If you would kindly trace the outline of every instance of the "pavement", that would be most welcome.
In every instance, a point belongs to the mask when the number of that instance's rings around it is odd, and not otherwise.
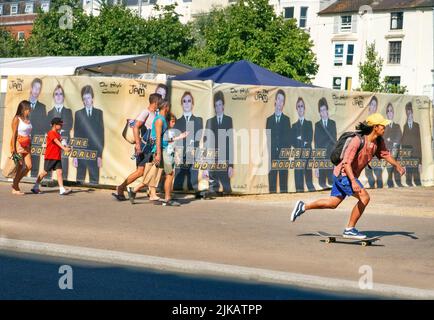
[[[78,188],[69,196],[59,196],[56,188],[45,188],[46,192],[40,195],[11,196],[9,183],[0,183],[0,249],[42,254],[76,258],[67,253],[99,249],[108,254],[116,253],[144,257],[141,266],[203,275],[214,275],[256,279],[261,281],[334,290],[338,293],[345,292],[358,283],[367,267],[371,270],[374,287],[372,294],[380,294],[385,297],[434,298],[434,188],[415,187],[411,188],[369,190],[371,202],[357,227],[368,234],[381,236],[381,240],[368,247],[363,247],[357,244],[327,244],[312,233],[320,230],[332,233],[341,233],[348,219],[349,213],[356,199],[348,199],[337,210],[319,210],[308,212],[294,223],[289,223],[289,214],[297,199],[312,200],[326,196],[328,192],[255,196],[224,197],[213,200],[196,200],[191,196],[177,195],[182,207],[165,207],[149,202],[143,195],[138,195],[137,204],[132,205],[128,202],[117,202],[110,196],[111,190],[98,190]],[[30,192],[31,184],[22,184],[23,191]],[[77,258],[92,260],[92,254]],[[158,258],[169,259],[154,263]],[[62,250],[56,249],[56,245],[64,246]],[[204,263],[213,266],[205,269]]]

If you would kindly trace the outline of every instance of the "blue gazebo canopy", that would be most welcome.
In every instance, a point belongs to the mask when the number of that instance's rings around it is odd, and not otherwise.
[[[228,83],[250,85],[279,86],[302,87],[316,87],[312,85],[307,84],[285,77],[245,60],[207,68],[194,70],[177,76],[170,80],[211,80],[216,83]]]

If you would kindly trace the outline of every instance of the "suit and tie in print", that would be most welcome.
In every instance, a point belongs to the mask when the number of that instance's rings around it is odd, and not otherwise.
[[[328,119],[321,119],[315,123],[315,130],[314,137],[315,149],[326,149],[326,160],[329,160],[332,152],[337,141],[337,133],[336,124],[334,120]],[[318,176],[320,186],[324,189],[333,186],[333,168],[319,168],[319,178]]]
[[[104,128],[103,111],[95,108],[87,108],[85,107],[75,113],[74,132],[74,138],[88,139],[88,145],[86,149],[89,150],[96,151],[96,159],[78,159],[77,174],[76,181],[85,181],[86,174],[88,171],[90,184],[99,184],[99,172],[100,170],[97,159],[102,157],[104,146]]]
[[[50,119],[47,118],[46,105],[36,100],[34,101],[30,101],[31,109],[30,117],[30,121],[32,125],[32,137],[39,136],[44,137],[47,132],[49,131],[50,127]],[[32,154],[31,158],[32,160],[32,168],[30,173],[31,177],[37,177],[39,172],[40,160],[41,154]],[[34,146],[40,146],[39,144]]]
[[[63,120],[63,124],[62,129],[60,132],[62,139],[66,139],[68,144],[71,137],[71,131],[73,127],[73,119],[72,110],[63,106],[55,106],[48,112],[47,116],[50,121],[55,117],[59,117]],[[64,180],[66,180],[68,175],[69,165],[69,158],[62,155],[62,160],[61,158],[62,166],[62,175]]]
[[[419,165],[423,164],[422,163],[422,152],[421,143],[420,128],[418,123],[414,122],[407,122],[404,126],[402,138],[401,142],[402,148],[411,151],[411,159],[418,160]],[[406,166],[406,182],[408,186],[414,186],[412,185],[420,186],[421,184],[419,169],[418,167],[410,166]]]
[[[293,144],[294,148],[300,148],[303,153],[303,149],[312,149],[313,129],[312,122],[305,119],[300,119],[292,125],[292,130]],[[305,183],[307,188],[310,191],[315,191],[312,180],[312,169],[308,169],[308,162],[311,157],[304,159],[306,163],[304,168],[294,169],[296,192],[303,192]]]
[[[198,191],[198,169],[193,168],[196,156],[196,151],[198,150],[200,138],[198,137],[203,129],[203,121],[201,117],[197,117],[191,114],[189,115],[183,115],[177,120],[174,128],[182,132],[188,131],[188,136],[184,139],[177,141],[177,146],[182,148],[182,166],[175,171],[174,188],[176,190],[182,190],[183,188],[185,178],[187,177],[187,182],[188,190]]]
[[[204,138],[204,145],[206,149],[215,149],[216,151],[214,159],[214,164],[224,164],[228,167],[224,170],[215,169],[217,170],[209,169],[209,180],[210,182],[209,189],[211,193],[218,192],[221,184],[225,194],[228,194],[232,192],[229,174],[228,172],[229,168],[233,168],[233,122],[231,117],[224,114],[220,116],[215,116],[212,118],[207,120],[205,128],[210,131],[213,135],[214,140],[212,141],[205,133]]]
[[[286,160],[280,157],[281,150],[290,148],[291,125],[289,117],[282,113],[278,114],[275,113],[266,119],[266,129],[271,131],[270,152],[270,159],[272,164],[273,161]],[[288,168],[278,169],[271,168],[268,174],[269,192],[273,193],[277,192],[277,177],[279,177],[279,183],[280,193],[284,193],[288,192]]]
[[[394,158],[398,158],[402,136],[402,132],[400,126],[396,123],[392,122],[386,126],[385,131],[383,138],[385,142],[387,148],[391,153]],[[394,187],[394,182],[398,186],[402,188],[401,177],[398,171],[392,166],[387,168],[387,174],[388,172],[387,183],[388,187]]]

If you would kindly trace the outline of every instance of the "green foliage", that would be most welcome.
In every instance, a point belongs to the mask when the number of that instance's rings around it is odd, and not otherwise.
[[[369,45],[368,44],[365,58],[365,62],[359,64],[359,79],[362,91],[376,92],[380,92],[381,88],[380,74],[381,74],[383,64],[383,60],[378,54],[375,49],[375,43],[373,43]]]
[[[81,37],[88,29],[90,17],[86,15],[80,5],[80,1],[70,0],[53,0],[50,4],[50,11],[46,13],[39,11],[33,27],[32,33],[26,44],[25,53],[29,56],[46,56],[50,55],[57,56],[73,56],[82,54],[81,45]],[[73,14],[68,16],[68,12],[61,6],[68,6]],[[68,19],[71,19],[71,28],[67,27]]]
[[[18,41],[15,40],[12,35],[8,31],[1,27],[0,28],[0,57],[15,57],[20,56],[22,49],[22,44]]]
[[[407,87],[398,85],[391,84],[387,76],[381,81],[380,75],[382,70],[383,64],[383,60],[378,54],[375,49],[375,43],[373,43],[369,45],[368,44],[365,58],[365,62],[359,64],[359,80],[361,84],[360,91],[377,92],[388,93],[403,94],[407,92]]]
[[[313,44],[308,34],[297,27],[294,20],[286,20],[276,15],[267,0],[242,0],[223,9],[214,9],[208,14],[203,15],[187,25],[183,25],[175,11],[176,5],[153,7],[160,14],[147,20],[140,18],[137,13],[123,6],[110,6],[106,0],[102,0],[99,14],[95,16],[85,14],[81,6],[81,2],[76,0],[52,0],[50,12],[39,12],[34,24],[33,32],[21,54],[29,56],[40,56],[113,55],[118,55],[151,53],[186,63],[196,67],[206,67],[245,59],[288,77],[307,82],[317,73],[318,67],[312,48]],[[65,5],[72,9],[72,15],[60,10]],[[72,22],[69,28],[62,27],[69,17]]]
[[[85,14],[78,1],[72,0],[54,0],[51,5],[51,9],[48,13],[39,12],[35,22],[32,34],[26,45],[26,54],[32,56],[61,55],[65,56],[88,55],[118,55],[152,53],[174,59],[186,52],[192,42],[188,26],[183,25],[179,20],[179,16],[175,12],[175,5],[154,8],[162,13],[159,16],[148,20],[141,19],[136,12],[128,9],[124,6],[112,6],[102,0],[99,14],[95,16]],[[66,5],[72,8],[72,28],[62,28],[66,21],[67,15],[66,11],[58,12],[62,5]]]
[[[407,92],[407,88],[408,87],[399,85],[393,84],[392,85],[389,81],[389,77],[386,76],[383,81],[380,92],[387,93],[400,94],[404,94]]]
[[[308,34],[297,27],[294,20],[285,20],[281,17],[275,15],[273,8],[269,5],[267,0],[241,0],[237,3],[222,9],[213,9],[210,13],[200,17],[191,23],[192,31],[195,43],[186,54],[179,59],[183,62],[198,67],[206,67],[218,64],[222,64],[245,59],[283,75],[308,83],[317,72],[318,68],[315,56],[311,49],[313,45]]]

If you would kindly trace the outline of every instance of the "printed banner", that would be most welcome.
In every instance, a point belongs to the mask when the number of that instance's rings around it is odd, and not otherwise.
[[[434,186],[434,146],[433,111],[429,97],[337,91],[319,88],[266,87],[226,84],[214,84],[210,81],[170,81],[164,84],[157,82],[122,78],[75,76],[51,77],[9,77],[5,108],[2,160],[2,168],[10,154],[11,124],[20,100],[30,100],[32,108],[30,118],[32,125],[32,168],[30,175],[34,178],[43,167],[44,142],[52,118],[61,117],[64,122],[61,134],[63,142],[73,147],[70,153],[62,155],[63,174],[66,180],[104,185],[118,185],[135,169],[134,147],[122,137],[122,132],[128,120],[134,120],[148,105],[149,94],[158,92],[171,102],[172,110],[177,119],[174,129],[177,133],[188,132],[186,139],[177,141],[175,148],[176,159],[174,189],[195,191],[208,190],[215,192],[247,194],[312,191],[330,188],[333,178],[333,165],[330,160],[330,155],[337,140],[344,131],[355,131],[355,126],[371,113],[379,112],[393,122],[387,127],[384,138],[387,147],[406,169],[408,173],[402,177],[386,161],[375,158],[370,163],[372,169],[366,168],[360,179],[365,186],[373,188],[424,185]]]

